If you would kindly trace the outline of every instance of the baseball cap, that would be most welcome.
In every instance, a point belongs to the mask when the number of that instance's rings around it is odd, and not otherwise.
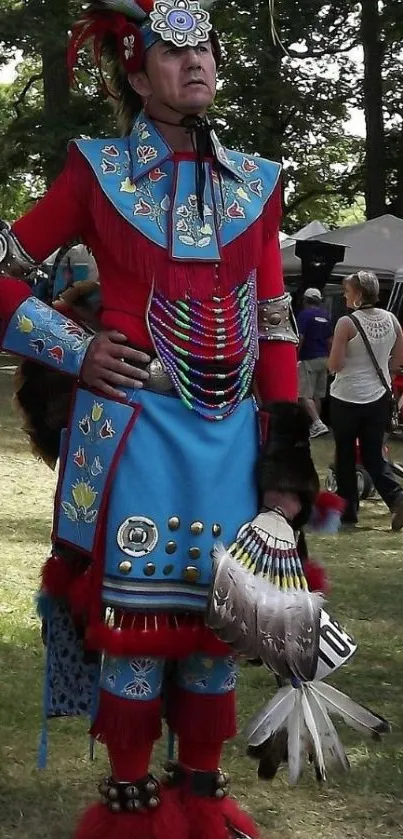
[[[312,287],[305,290],[303,297],[309,299],[322,300],[322,296],[320,291],[316,288]]]

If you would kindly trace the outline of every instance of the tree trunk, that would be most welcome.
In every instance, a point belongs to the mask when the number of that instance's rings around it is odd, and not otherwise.
[[[397,173],[396,176],[396,202],[393,210],[395,215],[399,217],[403,217],[403,129],[402,127],[400,134],[396,164]]]
[[[361,37],[364,53],[364,71],[363,90],[366,127],[365,193],[367,218],[374,218],[384,214],[386,206],[385,143],[383,108],[383,88],[382,79],[383,49],[381,39],[381,24],[378,0],[363,0],[361,7]]]
[[[49,140],[43,156],[44,174],[47,185],[51,183],[63,167],[66,155],[66,146],[70,135],[69,124],[69,105],[70,99],[69,82],[66,58],[67,44],[67,34],[69,25],[68,0],[46,0],[44,7],[44,35],[41,46],[41,52],[43,76],[44,110],[44,124],[45,134]]]

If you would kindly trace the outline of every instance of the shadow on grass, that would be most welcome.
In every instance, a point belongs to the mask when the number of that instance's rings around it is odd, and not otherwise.
[[[11,426],[6,426],[0,422],[0,453],[7,456],[12,455],[16,455],[24,458],[32,453],[31,452],[28,438],[23,433],[19,431],[18,424],[18,419],[16,419],[16,425],[18,430]]]
[[[51,527],[51,523],[41,518],[26,516],[17,517],[16,515],[10,516],[6,516],[2,515],[0,532],[4,530],[3,537],[14,541],[26,543],[38,542],[47,544],[50,543]]]
[[[77,814],[92,797],[96,798],[96,784],[104,771],[104,761],[98,759],[96,769],[88,758],[88,721],[70,719],[50,720],[48,724],[48,769],[37,770],[37,753],[42,723],[42,708],[44,656],[38,625],[32,630],[17,628],[14,636],[11,632],[9,643],[0,642],[0,670],[3,675],[0,696],[0,814],[0,839],[40,839],[65,839],[72,836]]]

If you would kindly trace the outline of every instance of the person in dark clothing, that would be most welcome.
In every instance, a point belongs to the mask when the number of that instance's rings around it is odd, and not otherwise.
[[[327,363],[332,337],[332,329],[330,319],[322,304],[322,297],[320,291],[316,288],[308,288],[303,296],[304,306],[297,318],[297,323],[300,337],[299,348],[299,398],[306,408],[312,420],[310,436],[315,437],[328,433],[328,427],[320,420],[321,402],[326,395],[328,370]]]

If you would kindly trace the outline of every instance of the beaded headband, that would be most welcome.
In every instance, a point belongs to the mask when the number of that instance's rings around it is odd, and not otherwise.
[[[209,40],[212,29],[209,12],[215,0],[94,0],[83,17],[73,28],[68,51],[68,63],[71,77],[73,76],[79,50],[88,39],[93,41],[95,61],[100,70],[103,40],[111,33],[116,36],[120,60],[127,73],[134,73],[141,69],[146,51],[161,39],[178,47],[195,47]]]

